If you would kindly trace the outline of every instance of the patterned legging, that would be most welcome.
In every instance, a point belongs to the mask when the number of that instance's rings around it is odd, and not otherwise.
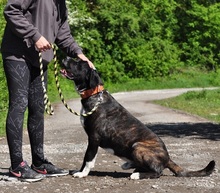
[[[24,121],[24,113],[28,107],[28,116],[27,125],[31,148],[32,158],[32,163],[37,166],[44,160],[43,146],[44,138],[44,111],[43,96],[43,92],[39,68],[34,67],[27,63],[22,61],[4,60],[4,68],[7,81],[9,96],[9,106],[7,118],[6,123],[6,132],[10,155],[12,169],[14,169],[23,161],[22,148],[23,125]],[[44,69],[45,83],[47,82],[47,69]]]

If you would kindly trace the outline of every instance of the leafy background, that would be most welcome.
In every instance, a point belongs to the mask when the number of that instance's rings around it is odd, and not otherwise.
[[[163,77],[165,81],[171,77],[175,77],[174,84],[180,75],[184,73],[186,68],[190,68],[194,70],[187,75],[189,76],[193,75],[200,70],[205,74],[209,73],[212,86],[218,85],[219,69],[220,60],[219,55],[220,46],[219,42],[220,36],[220,3],[216,0],[123,0],[82,0],[74,1],[66,0],[69,12],[69,21],[72,33],[76,40],[83,49],[87,57],[91,59],[100,73],[105,84],[111,85],[124,84],[130,81],[136,82],[145,81],[146,84],[150,81]],[[4,122],[7,109],[7,90],[1,56],[0,59],[0,113],[0,132],[5,128]],[[49,96],[54,97],[56,91],[53,70],[53,65],[49,65],[50,70],[49,75],[49,84],[48,88]],[[0,44],[2,39],[5,22],[3,15],[3,10],[7,0],[0,0],[0,35]],[[71,93],[74,87],[64,80],[60,80],[63,88]],[[60,60],[64,58],[64,54],[58,51],[58,55]]]

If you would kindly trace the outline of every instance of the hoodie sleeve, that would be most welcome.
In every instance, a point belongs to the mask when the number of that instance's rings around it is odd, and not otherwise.
[[[82,53],[82,48],[80,47],[79,46],[71,34],[71,32],[67,19],[63,22],[63,23],[58,32],[57,37],[55,41],[56,45],[69,56],[72,57],[77,57],[75,56]]]
[[[25,39],[30,38],[35,42],[41,37],[41,35],[36,27],[35,28],[33,24],[31,24],[24,15],[25,13],[27,14],[28,9],[31,5],[31,4],[35,2],[35,0],[8,0],[8,2],[4,10],[4,16],[7,22],[7,24],[13,33],[20,38],[21,38]]]

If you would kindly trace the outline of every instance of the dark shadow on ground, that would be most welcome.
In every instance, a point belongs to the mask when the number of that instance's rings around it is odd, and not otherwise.
[[[113,171],[115,172],[101,171],[90,171],[89,176],[93,176],[102,177],[109,176],[115,178],[128,178],[131,174],[133,172],[127,173],[129,172],[119,172]],[[7,181],[9,176],[9,172],[8,168],[0,168],[0,180],[6,180],[2,177],[4,176]],[[71,170],[69,172],[70,176],[71,175],[75,172]]]
[[[9,168],[0,168],[0,176],[7,175],[9,175]]]
[[[166,124],[166,123],[161,123],[156,124],[147,124],[145,125],[157,134],[157,135],[161,137],[164,136],[170,136],[180,138],[188,136],[192,136],[195,138],[202,139],[217,140],[215,141],[220,140],[220,126],[219,124],[207,123],[170,123]]]
[[[90,171],[89,174],[89,176],[95,176],[102,177],[109,176],[115,178],[126,178],[130,176],[132,172],[128,173],[129,172],[119,172],[113,171],[115,172],[101,171]],[[70,170],[69,173],[71,175],[72,175],[77,171],[71,170]]]
[[[91,171],[89,174],[89,176],[95,176],[102,177],[109,176],[115,178],[128,178],[132,173],[131,171],[130,173],[124,172],[115,172],[117,171],[113,172],[109,172],[97,171]]]

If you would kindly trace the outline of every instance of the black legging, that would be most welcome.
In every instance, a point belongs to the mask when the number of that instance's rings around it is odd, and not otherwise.
[[[35,166],[40,165],[41,161],[44,160],[43,144],[44,140],[44,114],[43,91],[39,68],[34,67],[27,63],[26,62],[10,60],[4,60],[4,68],[7,80],[8,89],[9,93],[9,106],[7,118],[6,123],[6,132],[10,154],[11,164],[12,169],[14,169],[23,161],[22,150],[22,142],[23,130],[24,114],[28,106],[28,118],[27,125],[31,148],[32,158],[32,162]],[[45,83],[47,85],[47,69],[44,69]]]

